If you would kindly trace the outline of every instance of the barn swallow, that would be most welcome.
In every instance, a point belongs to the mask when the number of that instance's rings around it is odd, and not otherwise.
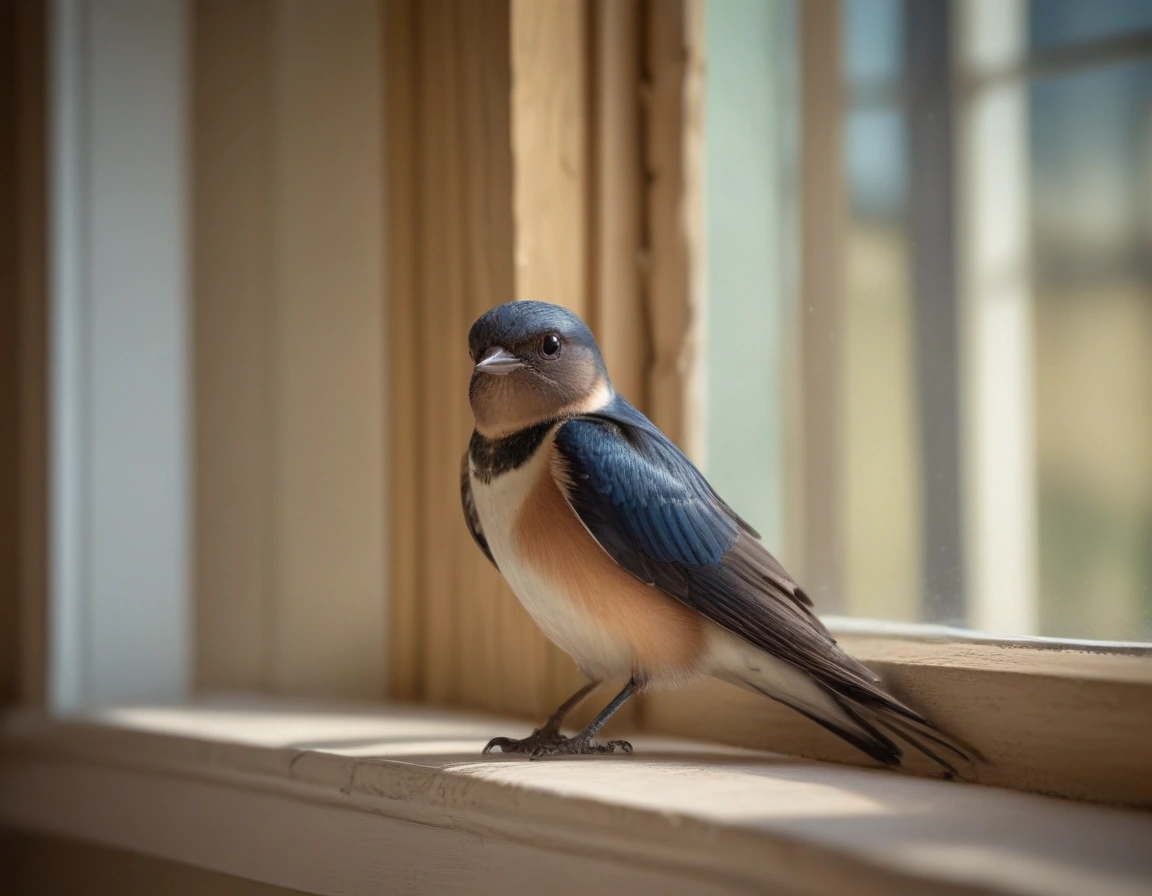
[[[631,696],[645,689],[683,686],[703,676],[715,677],[784,703],[887,766],[900,766],[906,743],[936,762],[949,777],[956,771],[942,753],[968,759],[970,750],[884,690],[873,673],[842,650],[815,613],[811,600],[762,544],[756,531],[730,508],[687,457],[657,427],[614,390],[595,339],[580,317],[558,306],[539,302],[512,302],[489,310],[472,325],[468,343],[474,367],[468,392],[476,425],[461,467],[462,504],[471,535],[548,638],[571,656],[589,682],[557,709],[543,726],[524,739],[493,738],[483,750],[542,755],[632,752],[627,741],[594,741],[604,724]],[[627,679],[625,687],[583,731],[570,738],[559,733],[563,718],[600,682]]]

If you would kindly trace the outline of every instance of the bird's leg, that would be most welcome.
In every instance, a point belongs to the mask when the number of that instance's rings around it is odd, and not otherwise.
[[[560,732],[560,727],[567,715],[593,690],[599,685],[600,681],[592,681],[582,687],[557,708],[540,729],[535,729],[531,735],[526,738],[519,740],[503,737],[494,738],[484,747],[483,754],[487,754],[495,747],[499,747],[502,753],[519,753],[532,754],[542,746],[558,743],[567,740]]]
[[[554,742],[542,743],[530,754],[533,759],[554,755],[568,755],[613,753],[618,746],[624,753],[632,753],[632,745],[624,740],[612,740],[602,744],[592,741],[594,737],[613,715],[636,692],[637,684],[633,676],[623,689],[587,727],[573,738],[562,738]]]

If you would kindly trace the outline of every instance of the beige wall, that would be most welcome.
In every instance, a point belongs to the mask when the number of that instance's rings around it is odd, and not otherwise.
[[[252,0],[201,0],[192,5],[193,105],[192,109],[194,414],[196,686],[367,698],[383,698],[386,629],[384,467],[385,463],[383,101],[380,4],[374,0],[341,0],[338,4]]]

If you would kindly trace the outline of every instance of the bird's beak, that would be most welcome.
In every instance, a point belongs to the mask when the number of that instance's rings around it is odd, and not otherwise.
[[[512,353],[500,347],[495,347],[488,350],[483,357],[475,366],[475,372],[503,376],[508,374],[524,366],[524,362]]]

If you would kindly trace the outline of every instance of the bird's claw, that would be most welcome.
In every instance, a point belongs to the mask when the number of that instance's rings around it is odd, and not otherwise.
[[[624,753],[633,753],[632,745],[626,740],[611,740],[604,743],[595,742],[589,737],[581,735],[571,738],[566,737],[557,731],[546,729],[537,729],[528,737],[520,740],[504,737],[497,737],[490,740],[483,750],[483,754],[487,754],[498,747],[502,753],[526,754],[532,759],[539,759],[549,756],[603,754],[614,753],[618,748]]]
[[[519,740],[506,737],[498,737],[491,739],[482,751],[482,755],[487,755],[495,748],[500,748],[501,753],[511,753],[532,755],[536,750],[567,740],[558,730],[544,728],[537,728],[529,736]]]
[[[566,738],[559,742],[540,746],[531,753],[530,758],[534,760],[548,756],[569,755],[607,754],[614,753],[618,747],[623,753],[629,754],[633,752],[632,745],[626,740],[611,740],[604,743],[596,743],[590,737],[579,736],[572,738]]]

